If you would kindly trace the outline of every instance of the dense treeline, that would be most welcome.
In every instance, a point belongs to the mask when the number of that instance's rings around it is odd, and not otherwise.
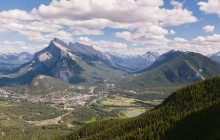
[[[13,119],[22,119],[28,121],[37,121],[51,119],[58,117],[68,112],[64,110],[60,110],[45,103],[27,103],[23,102],[21,103],[5,102],[1,102],[0,107],[0,114],[3,114],[7,115],[7,117],[0,117],[2,121],[4,119],[2,118]],[[5,115],[1,115],[3,116]],[[0,123],[1,125],[1,121]]]
[[[219,115],[220,97],[220,76],[212,78],[192,84],[178,90],[165,99],[165,101],[154,109],[134,118],[128,119],[116,120],[118,119],[95,122],[87,125],[73,132],[64,135],[57,138],[58,139],[68,140],[69,139],[92,139],[90,140],[99,139],[211,139],[220,137],[219,131],[220,119]]]
[[[175,123],[173,128],[167,131],[167,135],[165,135],[164,139],[170,140],[171,139],[185,140],[190,138],[190,139],[194,140],[201,139],[210,139],[215,140],[213,139],[219,140],[220,138],[220,103],[219,103],[212,105],[212,106],[198,112],[195,112],[188,116],[187,116],[180,120]]]

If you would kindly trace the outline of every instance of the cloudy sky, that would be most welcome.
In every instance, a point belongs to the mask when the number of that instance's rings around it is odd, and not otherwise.
[[[15,52],[27,51],[33,53],[40,50],[48,45],[51,40],[56,37],[67,42],[78,42],[92,46],[102,51],[108,51],[134,55],[137,54],[142,54],[148,51],[157,52],[161,54],[172,49],[186,51],[192,51],[204,54],[206,55],[220,51],[220,0],[133,0],[0,0],[0,51]]]

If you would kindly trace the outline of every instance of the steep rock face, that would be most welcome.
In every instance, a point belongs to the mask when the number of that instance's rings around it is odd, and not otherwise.
[[[29,82],[38,75],[45,75],[53,77],[69,83],[76,84],[86,82],[90,84],[97,83],[102,83],[106,80],[114,78],[120,78],[124,72],[111,61],[106,55],[90,46],[85,45],[78,43],[70,43],[69,45],[60,40],[56,38],[50,42],[49,46],[42,50],[36,53],[31,61],[23,65],[17,69],[10,73],[11,74],[6,76],[11,78],[8,78],[5,77],[4,80],[0,79],[0,85],[16,82],[16,85],[21,83],[25,84]],[[9,82],[3,82],[7,80]]]
[[[31,61],[30,66],[31,71],[32,71],[37,74],[43,74],[51,76],[66,82],[70,82],[73,75],[79,75],[82,70],[82,68],[78,65],[77,64],[76,59],[81,59],[73,53],[68,49],[68,45],[61,41],[62,40],[54,39],[47,48],[46,48],[41,51],[37,52],[34,56],[33,60]]]
[[[89,46],[76,42],[77,43],[72,44],[74,43],[70,43],[68,49],[72,52],[83,57],[85,57],[85,59],[92,61],[104,60],[108,60],[106,56],[101,52],[96,50],[91,46]]]

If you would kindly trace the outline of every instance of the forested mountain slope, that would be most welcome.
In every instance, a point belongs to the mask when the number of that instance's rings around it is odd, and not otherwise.
[[[220,129],[220,110],[220,76],[215,77],[207,79],[184,87],[176,91],[166,98],[162,104],[158,106],[154,109],[143,114],[137,117],[129,119],[117,120],[117,119],[95,122],[87,125],[71,133],[58,137],[57,139],[67,140],[74,139],[92,139],[90,140],[99,139],[179,139],[219,139],[220,135],[219,131]]]
[[[172,51],[168,53],[163,55],[156,61],[144,72],[139,73],[129,76],[126,77],[122,79],[118,82],[118,86],[124,88],[129,88],[133,89],[140,88],[150,88],[155,87],[159,88],[164,87],[174,87],[181,86],[211,77],[217,76],[220,72],[220,65],[218,62],[214,61],[209,58],[198,53],[190,52],[182,53],[184,52],[176,52]]]

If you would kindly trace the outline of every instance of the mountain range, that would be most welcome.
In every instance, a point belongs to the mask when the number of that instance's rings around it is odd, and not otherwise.
[[[126,73],[124,68],[117,65],[103,53],[95,49],[91,46],[84,45],[79,43],[71,43],[67,44],[60,40],[56,38],[50,42],[49,46],[42,50],[36,53],[33,58],[30,62],[24,64],[15,70],[5,77],[0,79],[0,85],[19,85],[28,83],[32,81],[32,79],[38,75],[47,75],[72,84],[84,83],[91,84],[97,84],[102,83],[106,80],[110,80],[122,77]]]
[[[15,53],[4,52],[0,52],[0,75],[2,72],[2,74],[4,73],[5,74],[9,72],[13,69],[19,67],[19,66],[32,60],[33,56],[33,55],[27,52]]]
[[[33,55],[27,52],[15,53],[4,52],[0,52],[0,62],[4,63],[13,64],[23,64],[23,63],[31,61],[33,57]]]
[[[38,75],[45,75],[50,76],[71,84],[77,84],[82,83],[92,85],[102,84],[106,81],[118,81],[117,86],[128,89],[132,88],[167,87],[175,87],[198,81],[213,76],[215,76],[220,73],[220,65],[218,62],[214,61],[207,57],[197,53],[176,51],[172,50],[160,56],[156,53],[152,52],[148,52],[141,56],[130,56],[105,53],[99,51],[90,46],[79,43],[70,43],[68,44],[56,38],[51,41],[48,47],[34,54],[33,59],[12,71],[7,75],[1,75],[0,82],[0,86],[21,85],[28,84]],[[136,72],[134,74],[127,74]]]
[[[105,81],[119,80],[117,83],[118,87],[126,88],[155,87],[173,87],[180,86],[214,76],[220,73],[220,65],[218,62],[214,61],[207,57],[197,53],[176,51],[172,50],[160,56],[156,53],[152,52],[148,52],[141,56],[131,56],[108,53],[104,53],[97,50],[90,46],[79,43],[70,43],[68,44],[56,38],[50,42],[49,46],[35,54],[32,60],[24,64],[18,68],[10,72],[10,74],[1,76],[0,81],[0,86],[21,85],[29,83],[38,75],[45,75],[50,76],[71,84],[77,84],[82,83],[92,85],[101,84]],[[31,58],[31,55],[27,53],[20,53],[22,54],[17,54],[13,57],[8,57],[1,55],[6,59],[13,58],[16,56],[27,60]],[[136,72],[134,74],[127,74]]]
[[[148,52],[143,55],[137,55],[131,56],[133,55],[126,55],[114,53],[107,53],[112,60],[118,64],[127,68],[134,71],[138,71],[143,69],[151,65],[159,56],[159,54],[155,52]]]
[[[219,52],[212,54],[207,57],[209,57],[214,60],[218,62],[220,62],[220,52]]]
[[[150,66],[145,69],[142,70],[135,74],[129,76],[123,79],[119,82],[119,86],[121,87],[128,88],[139,88],[162,87],[173,87],[180,86],[208,78],[220,74],[220,64],[217,62],[209,58],[198,53],[176,51],[172,50],[172,51],[166,53],[162,55]]]

